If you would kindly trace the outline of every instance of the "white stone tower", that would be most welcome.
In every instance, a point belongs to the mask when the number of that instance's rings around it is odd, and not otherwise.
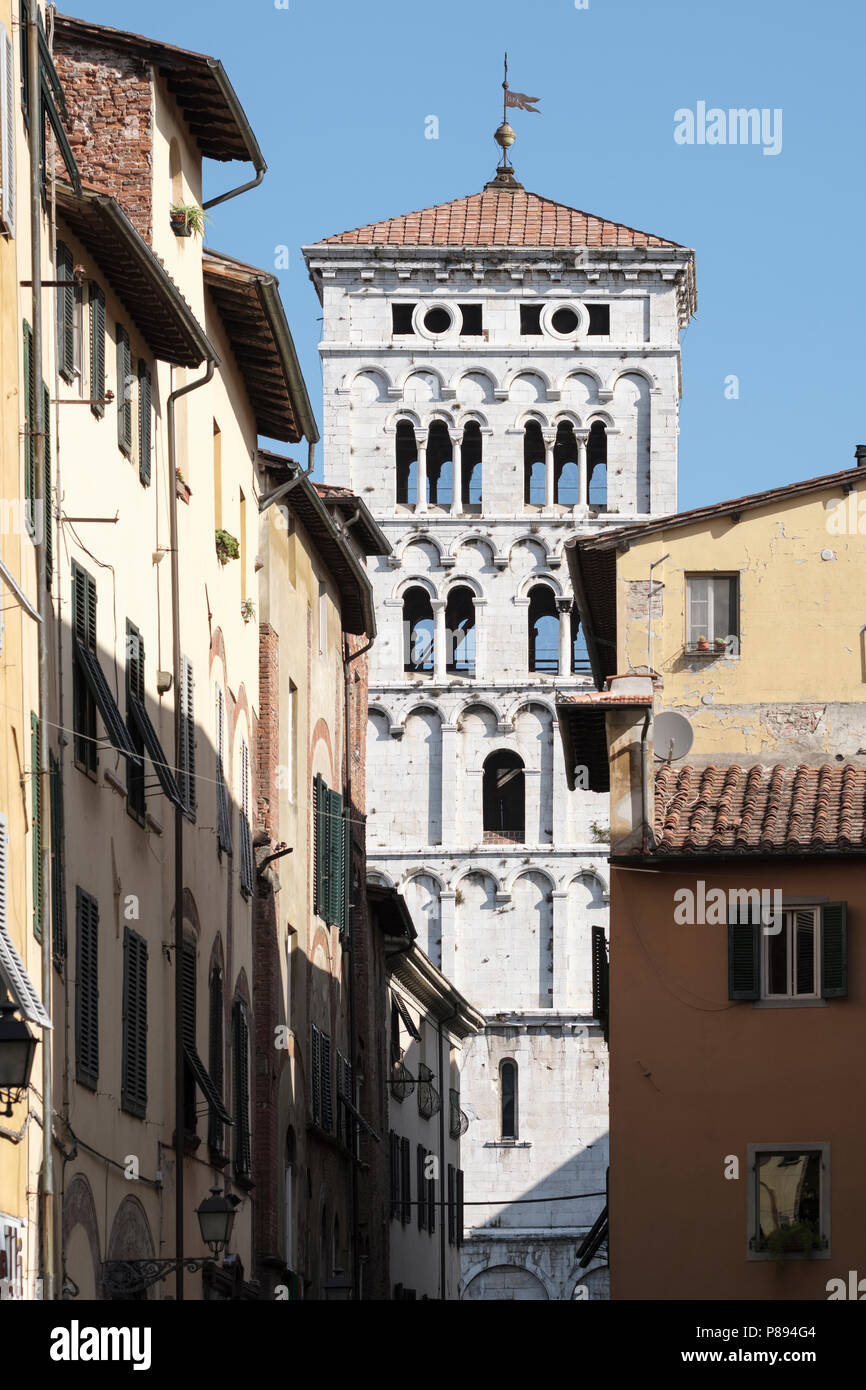
[[[434,1079],[447,1109],[452,1088],[471,1121],[462,1144],[466,1204],[466,1231],[464,1274],[466,1298],[571,1298],[582,1280],[595,1298],[606,1296],[604,1252],[580,1269],[576,1249],[604,1205],[604,1193],[607,1162],[607,1050],[593,995],[593,930],[607,924],[606,797],[567,788],[554,701],[592,684],[574,609],[562,545],[572,535],[675,510],[680,333],[694,309],[694,255],[677,244],[527,193],[507,166],[478,194],[339,234],[304,249],[310,273],[323,303],[324,479],[360,493],[393,544],[393,556],[372,561],[379,634],[371,660],[367,846],[370,873],[405,894],[424,950],[489,1022],[465,1050],[463,1075]]]

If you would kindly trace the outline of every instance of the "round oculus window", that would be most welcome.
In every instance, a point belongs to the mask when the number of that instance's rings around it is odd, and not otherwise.
[[[579,323],[578,314],[571,308],[563,307],[558,309],[552,314],[550,322],[554,331],[562,335],[571,335],[578,329]]]
[[[435,334],[445,333],[451,326],[452,321],[450,313],[446,309],[439,307],[435,307],[428,310],[424,317],[423,323],[428,332]]]

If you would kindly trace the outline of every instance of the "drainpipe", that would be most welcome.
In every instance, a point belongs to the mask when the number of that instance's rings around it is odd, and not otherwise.
[[[34,453],[34,527],[39,526],[37,547],[37,603],[39,615],[38,703],[40,736],[40,765],[30,773],[39,778],[41,806],[49,805],[44,791],[48,786],[48,755],[45,720],[48,689],[47,578],[46,513],[51,499],[45,495],[44,482],[45,417],[42,384],[41,184],[40,137],[42,122],[38,36],[38,0],[29,0],[27,25],[28,111],[30,147],[30,190],[32,365],[35,398],[32,414]],[[54,1204],[52,1051],[50,1030],[42,1028],[43,1149],[41,1179],[43,1300],[54,1300]],[[43,911],[41,990],[44,1007],[51,1014],[51,977],[49,855],[48,839],[43,833],[39,861],[40,888]]]
[[[260,515],[270,506],[278,503],[303,481],[309,477],[313,470],[315,458],[315,441],[308,441],[308,465],[306,469],[300,470],[288,481],[259,499],[258,505]]]
[[[645,712],[643,731],[641,737],[641,769],[642,833],[641,837],[642,853],[648,853],[650,846],[651,829],[650,784],[649,770],[648,739],[652,718],[651,708]]]
[[[219,205],[259,185],[263,179],[267,166],[249,122],[221,62],[214,58],[208,58],[207,64],[223,97],[230,115],[234,120],[241,133],[248,157],[256,172],[253,179],[225,193],[210,199],[203,203],[203,210]]]
[[[176,1299],[182,1302],[184,1295],[183,1246],[184,1076],[183,1027],[183,1005],[181,971],[183,939],[183,812],[179,806],[174,807],[175,926],[174,943],[175,990],[175,1121],[176,1185],[175,1205]],[[183,396],[207,384],[213,378],[216,363],[213,357],[208,357],[204,376],[172,391],[167,400],[167,427],[169,478],[173,676],[175,715],[175,767],[181,766],[180,637],[179,576],[176,476],[176,402]]]

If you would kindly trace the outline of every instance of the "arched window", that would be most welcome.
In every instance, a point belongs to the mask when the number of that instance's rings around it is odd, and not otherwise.
[[[607,439],[605,425],[600,421],[595,421],[590,429],[587,445],[588,504],[605,511],[607,507]]]
[[[421,587],[413,586],[405,591],[403,603],[404,671],[432,673],[434,666],[433,648],[434,636],[434,621],[431,601],[427,590]]]
[[[525,782],[523,761],[517,754],[508,750],[500,750],[489,755],[483,766],[483,838],[485,842],[494,843],[504,841],[522,843],[525,838]]]
[[[453,494],[453,477],[452,446],[447,425],[442,420],[436,420],[430,425],[426,454],[428,498],[429,504],[435,506],[450,506]]]
[[[462,502],[464,509],[481,511],[482,497],[482,439],[480,425],[475,421],[468,421],[464,429],[461,454],[462,490]]]
[[[554,450],[554,473],[555,501],[561,505],[574,506],[579,502],[578,483],[577,446],[571,421],[561,421],[558,426]]]
[[[517,1063],[509,1058],[500,1062],[500,1092],[501,1140],[516,1140],[518,1136],[518,1097],[517,1090],[518,1072]]]
[[[546,499],[545,464],[545,447],[540,424],[534,419],[527,422],[524,432],[524,503],[532,505],[543,505]]]
[[[591,673],[591,665],[586,640],[580,620],[576,603],[572,608],[570,617],[571,627],[572,657],[572,673],[577,674]]]
[[[529,599],[528,634],[528,668],[530,672],[556,674],[559,666],[559,620],[554,592],[546,585],[536,585],[530,590]]]
[[[472,590],[465,586],[459,586],[450,590],[447,597],[445,619],[447,647],[446,669],[448,673],[467,676],[474,676],[476,643],[474,595]]]
[[[396,430],[396,503],[414,506],[417,502],[417,448],[414,427],[410,420],[398,420]]]

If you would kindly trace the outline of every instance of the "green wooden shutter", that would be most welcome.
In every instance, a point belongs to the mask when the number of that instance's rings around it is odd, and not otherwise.
[[[182,1028],[184,1045],[193,1049],[196,1045],[196,955],[195,946],[190,942],[184,940],[182,953],[181,976],[182,1000]]]
[[[318,1124],[320,1115],[320,1035],[317,1027],[312,1024],[311,1031],[311,1105],[313,1122]]]
[[[822,998],[842,998],[848,995],[847,910],[847,903],[843,901],[824,905],[822,911],[821,968]]]
[[[330,1134],[333,1130],[332,1067],[331,1062],[331,1037],[323,1032],[320,1035],[320,1073],[321,1095],[321,1119],[322,1127]]]
[[[42,840],[41,807],[41,743],[39,719],[35,713],[31,713],[31,819],[33,898],[33,934],[40,943],[43,938],[43,908],[41,862]]]
[[[324,781],[320,774],[316,774],[313,785],[314,847],[314,911],[320,918],[327,919],[326,873],[328,842],[327,830],[328,822],[328,796]]]
[[[194,685],[193,666],[186,656],[181,655],[180,698],[181,736],[180,748],[181,764],[179,771],[179,789],[189,816],[194,815],[196,807],[195,750]],[[218,748],[218,753],[221,758],[221,752]]]
[[[121,1104],[123,1109],[141,1117],[146,1114],[147,1094],[147,945],[144,937],[125,927],[124,938],[123,1011],[122,1091]]]
[[[131,710],[131,698],[144,702],[144,656],[143,643],[138,629],[127,620],[126,631],[126,726],[132,743],[139,755],[138,759],[126,758],[127,791],[129,808],[139,818],[145,817],[146,805],[145,763],[144,759],[145,747],[141,732]]]
[[[151,480],[152,417],[152,378],[150,369],[143,360],[139,360],[138,367],[139,395],[139,470],[140,480],[143,485],[148,486]]]
[[[98,991],[98,906],[96,900],[77,886],[76,891],[76,985],[75,1008],[76,1052],[76,1077],[79,1083],[96,1090],[99,1068]]]
[[[63,971],[67,952],[64,856],[65,843],[64,836],[63,787],[61,766],[51,750],[49,756],[50,778],[51,888],[52,948],[54,964],[59,971]]]
[[[224,1064],[223,1059],[223,987],[222,974],[219,967],[214,967],[211,973],[209,988],[209,1074],[217,1092],[222,1099],[223,1093]],[[210,1106],[208,1133],[208,1143],[213,1150],[221,1151],[223,1142],[223,1123],[215,1109]]]
[[[45,551],[46,585],[50,590],[53,576],[53,537],[52,514],[52,478],[50,393],[47,385],[43,383],[44,444],[43,487],[43,513],[42,520]]]
[[[760,940],[759,923],[752,920],[751,909],[734,907],[730,910],[728,930],[728,972],[729,1000],[757,1000],[760,996]]]
[[[74,379],[75,369],[75,323],[76,293],[73,277],[74,268],[72,252],[63,241],[58,240],[56,267],[58,280],[66,282],[58,287],[56,304],[57,316],[57,339],[58,367],[60,374],[68,383]]]
[[[117,380],[116,406],[118,446],[127,457],[131,456],[132,442],[132,401],[131,397],[132,385],[131,356],[129,337],[125,328],[119,322],[116,326],[116,358]]]
[[[105,412],[104,403],[106,384],[105,338],[106,334],[105,297],[103,290],[94,282],[90,283],[90,386],[91,410],[98,418],[102,418]]]
[[[345,912],[345,836],[342,816],[343,806],[341,794],[326,788],[327,820],[327,874],[325,920],[330,924],[336,924],[342,931]]]
[[[243,897],[252,897],[253,889],[252,847],[250,821],[250,779],[249,750],[246,742],[242,739],[240,763],[241,793],[240,822],[239,826],[241,846],[240,886]]]
[[[245,1004],[239,999],[234,1007],[235,1027],[234,1064],[235,1074],[235,1164],[236,1174],[249,1177],[251,1171],[250,1101],[249,1082],[249,1032]]]
[[[25,443],[25,488],[26,524],[29,534],[33,536],[35,528],[34,509],[35,487],[35,388],[33,363],[32,331],[28,321],[23,322],[23,368]]]

